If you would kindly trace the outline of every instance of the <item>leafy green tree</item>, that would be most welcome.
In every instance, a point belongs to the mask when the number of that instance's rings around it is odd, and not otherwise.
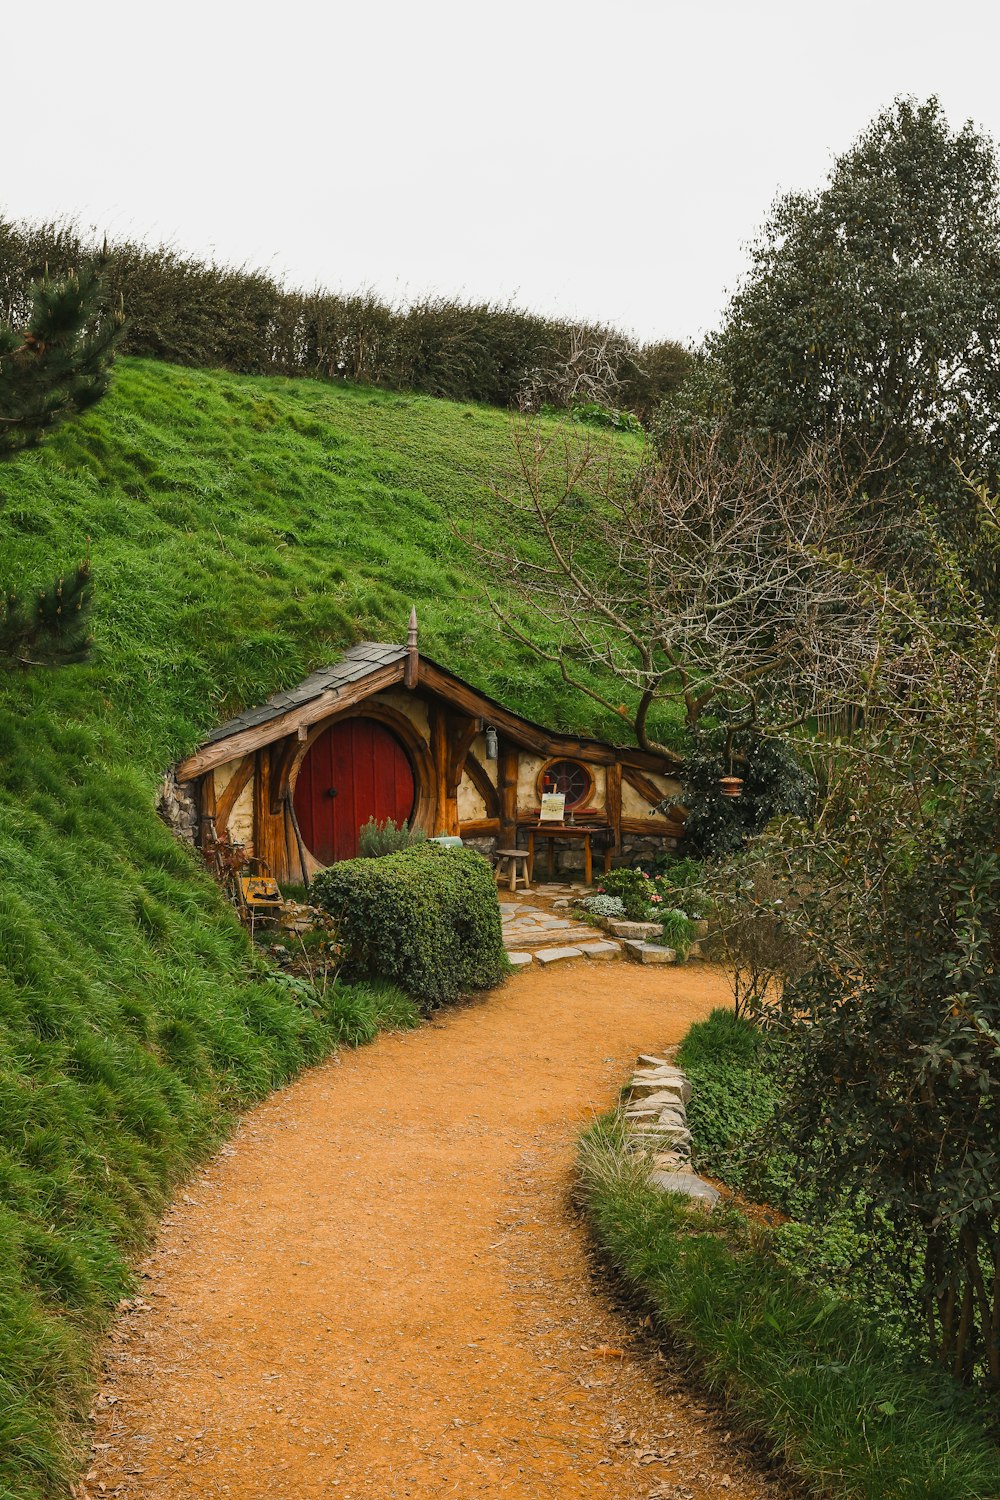
[[[108,389],[115,345],[125,322],[121,310],[103,310],[105,257],[90,265],[59,280],[44,278],[34,285],[30,317],[22,329],[0,324],[0,459],[7,459],[37,444],[61,422],[90,408]],[[85,624],[91,596],[91,569],[87,560],[26,600],[13,589],[0,602],[0,665],[15,667],[67,664],[85,659],[90,646]]]
[[[913,1338],[958,1379],[1000,1392],[1000,777],[997,713],[1000,700],[1000,622],[988,617],[956,568],[939,608],[908,587],[869,581],[890,602],[882,644],[871,671],[859,724],[851,739],[827,746],[823,793],[810,826],[785,826],[759,854],[782,887],[781,911],[797,966],[774,993],[766,1019],[783,1030],[789,1079],[779,1118],[811,1189],[854,1198],[869,1217],[888,1279],[903,1273],[912,1291]],[[989,523],[998,523],[997,507],[980,495]]]
[[[752,268],[708,350],[729,381],[735,425],[811,441],[835,439],[841,451],[867,463],[877,453],[882,493],[914,521],[920,514],[908,495],[925,497],[954,545],[978,550],[980,585],[996,594],[998,577],[989,547],[983,546],[958,468],[994,485],[1000,472],[1000,199],[995,145],[968,123],[952,132],[935,97],[924,102],[898,99],[835,164],[822,191],[790,194],[778,201],[753,253]]]

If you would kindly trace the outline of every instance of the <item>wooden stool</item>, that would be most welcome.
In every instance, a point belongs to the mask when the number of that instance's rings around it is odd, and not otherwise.
[[[496,878],[500,881],[509,876],[509,888],[512,893],[516,892],[519,873],[524,888],[528,889],[528,868],[529,854],[527,850],[511,849],[497,849],[497,857]],[[502,861],[507,861],[505,870]]]

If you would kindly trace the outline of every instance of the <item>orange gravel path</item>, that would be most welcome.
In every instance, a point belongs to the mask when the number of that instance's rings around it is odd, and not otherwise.
[[[634,1321],[613,1310],[590,1266],[583,1229],[569,1203],[575,1139],[588,1117],[612,1105],[638,1051],[666,1047],[729,995],[721,978],[705,965],[666,970],[578,962],[521,973],[488,998],[319,1066],[246,1117],[231,1143],[177,1200],[144,1267],[143,1296],[124,1314],[109,1340],[97,1412],[94,1459],[80,1492],[139,1500],[266,1500],[547,1497],[563,1500],[704,1500],[717,1496],[762,1500],[778,1490],[741,1455],[722,1424],[648,1348]]]

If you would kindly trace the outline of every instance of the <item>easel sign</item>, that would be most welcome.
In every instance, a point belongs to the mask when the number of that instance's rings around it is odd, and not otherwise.
[[[557,793],[543,792],[541,796],[541,807],[539,821],[543,823],[562,823],[564,819],[566,797],[565,793]]]

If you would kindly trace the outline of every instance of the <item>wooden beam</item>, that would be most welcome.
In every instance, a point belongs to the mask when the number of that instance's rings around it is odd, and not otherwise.
[[[501,825],[500,836],[504,846],[513,846],[517,830],[517,802],[519,757],[517,746],[502,737],[499,748],[498,772],[499,812]]]
[[[301,744],[297,733],[287,737],[283,742],[273,744],[270,748],[272,760],[272,773],[270,791],[270,810],[273,815],[283,814],[283,807],[286,793],[289,788],[289,777],[291,768],[301,748]]]
[[[490,779],[485,769],[470,751],[466,757],[464,770],[483,799],[487,814],[492,819],[498,819],[500,814],[500,801],[497,789]]]
[[[404,666],[401,660],[379,669],[353,683],[335,690],[327,690],[301,707],[293,708],[263,724],[237,732],[202,748],[180,763],[176,773],[179,781],[190,781],[202,775],[207,770],[248,753],[253,753],[287,735],[346,709],[401,680]]]
[[[256,858],[265,861],[276,879],[285,879],[286,871],[284,819],[282,815],[272,813],[270,791],[273,773],[271,752],[269,747],[263,747],[255,753],[253,812],[253,851]]]
[[[216,827],[218,835],[221,839],[226,836],[229,821],[236,803],[252,777],[254,769],[254,755],[246,755],[239,763],[229,781],[216,801]],[[206,780],[214,777],[214,771],[206,774]]]
[[[621,850],[622,785],[622,768],[620,764],[607,767],[606,778],[605,809],[608,823],[613,835],[612,847],[616,853]]]
[[[479,719],[468,718],[457,722],[453,719],[449,721],[448,770],[448,782],[450,790],[455,791],[460,783],[471,745],[479,730]]]
[[[682,838],[684,833],[684,825],[664,818],[652,817],[636,818],[623,816],[621,820],[622,832],[647,836]]]
[[[516,715],[495,705],[467,685],[421,658],[419,680],[421,685],[472,717],[488,719],[517,743],[547,755],[548,737],[540,730],[523,721]]]
[[[631,747],[617,748],[601,742],[545,730],[526,721],[421,657],[419,679],[421,685],[471,715],[491,722],[514,742],[544,757],[580,758],[594,764],[610,765],[616,762],[669,775],[680,766],[680,761],[672,756]]]
[[[498,836],[500,832],[500,819],[494,818],[467,820],[460,823],[460,836]]]
[[[198,790],[199,821],[198,838],[199,847],[206,848],[217,835],[217,810],[213,776],[205,776],[201,781]]]

